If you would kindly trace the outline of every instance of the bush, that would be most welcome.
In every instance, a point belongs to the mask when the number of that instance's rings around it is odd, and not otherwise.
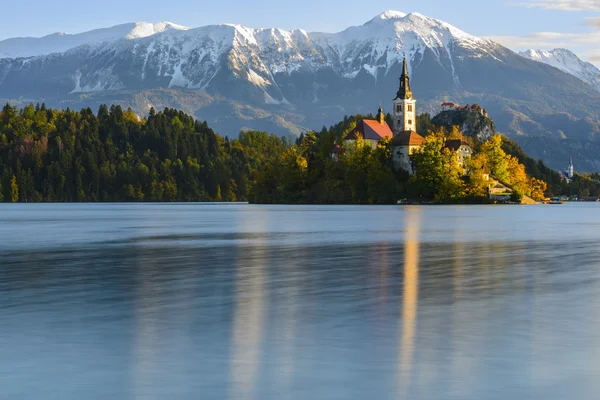
[[[521,203],[522,201],[524,196],[522,192],[515,190],[514,190],[511,195],[511,202],[517,203]]]

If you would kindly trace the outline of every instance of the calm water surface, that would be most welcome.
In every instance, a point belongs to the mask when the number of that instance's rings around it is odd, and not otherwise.
[[[0,205],[0,399],[7,399],[405,399],[599,399],[600,386],[600,204],[554,206],[498,207],[303,207],[232,205]]]

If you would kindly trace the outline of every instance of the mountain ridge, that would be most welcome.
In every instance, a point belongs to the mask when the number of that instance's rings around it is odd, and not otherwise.
[[[589,84],[600,91],[600,69],[588,62],[583,61],[574,53],[568,49],[560,48],[556,48],[550,51],[542,50],[530,49],[519,53],[521,56],[553,66],[576,77]]]
[[[499,130],[513,137],[532,136],[593,140],[600,134],[592,123],[589,130],[582,129],[581,121],[600,116],[600,93],[587,83],[554,67],[525,58],[493,41],[473,36],[445,22],[418,14],[389,11],[380,14],[363,24],[335,33],[312,33],[299,29],[289,31],[273,28],[254,29],[234,24],[213,25],[190,29],[165,29],[157,33],[149,29],[143,37],[127,39],[131,26],[122,30],[114,41],[93,41],[62,52],[26,58],[0,58],[0,101],[23,102],[44,102],[53,107],[96,107],[103,103],[120,104],[144,115],[151,108],[176,107],[207,121],[223,134],[234,137],[244,128],[267,129],[281,135],[293,134],[330,124],[346,115],[375,113],[378,104],[389,105],[398,86],[402,57],[406,55],[419,111],[436,114],[442,101],[449,100],[465,104],[477,103],[488,109]],[[567,112],[572,118],[562,119],[559,130],[547,116]]]

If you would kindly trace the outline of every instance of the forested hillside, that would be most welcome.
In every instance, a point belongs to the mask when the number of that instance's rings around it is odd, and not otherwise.
[[[43,105],[29,105],[21,110],[6,104],[0,113],[0,199],[5,202],[188,201],[248,201],[260,203],[297,203],[376,204],[393,203],[404,197],[453,201],[481,201],[485,194],[474,186],[478,176],[460,177],[451,155],[442,148],[443,138],[458,134],[457,129],[449,130],[435,126],[426,114],[419,116],[419,126],[423,127],[430,143],[415,158],[416,163],[434,165],[411,179],[404,173],[397,173],[392,169],[390,142],[382,142],[375,151],[358,143],[356,149],[346,148],[343,139],[365,115],[352,116],[321,132],[308,131],[295,141],[256,131],[242,132],[236,140],[220,136],[207,125],[180,111],[169,109],[159,112],[152,110],[144,119],[118,106],[101,106],[96,115],[89,107],[80,111],[48,109]],[[516,144],[504,138],[488,143],[472,143],[481,155],[475,159],[474,171],[490,170],[508,181],[519,178],[520,189],[526,194],[540,190],[539,179],[548,182],[547,195],[571,194],[599,195],[598,176],[578,176],[570,186],[554,171],[526,156]]]
[[[177,110],[169,109],[157,113],[153,109],[143,121],[130,110],[124,111],[118,106],[111,107],[101,106],[96,116],[89,108],[79,111],[47,109],[44,105],[30,105],[21,110],[6,105],[0,114],[0,195],[4,201],[17,202],[171,201],[247,201],[252,179],[266,157],[278,154],[288,147],[287,141],[264,133],[248,132],[241,135],[239,139],[231,141],[214,133],[208,126]]]

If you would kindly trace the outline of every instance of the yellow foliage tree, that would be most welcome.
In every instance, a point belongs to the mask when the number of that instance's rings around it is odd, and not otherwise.
[[[453,125],[450,132],[448,136],[448,139],[453,140],[462,140],[463,138],[463,136],[459,126],[455,125]]]
[[[535,178],[531,178],[529,184],[530,184],[530,188],[531,196],[534,200],[539,201],[543,200],[545,197],[545,193],[547,189],[547,183],[541,180]]]
[[[525,195],[530,195],[531,192],[529,184],[529,179],[526,173],[524,165],[520,164],[517,158],[507,155],[506,158],[506,168],[508,176],[507,182],[512,185],[514,189]]]

